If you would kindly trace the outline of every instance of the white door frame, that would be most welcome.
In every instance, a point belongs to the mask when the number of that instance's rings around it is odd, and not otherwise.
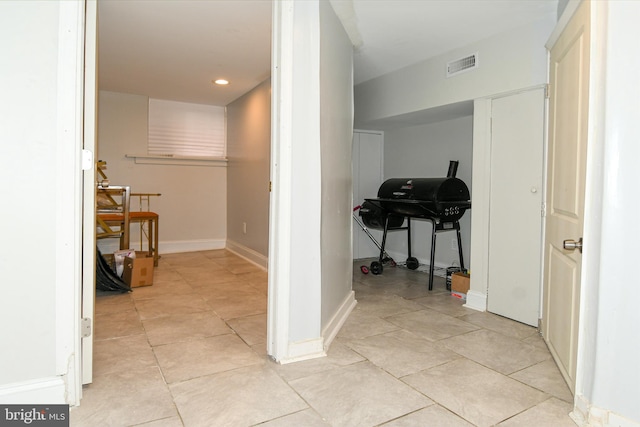
[[[289,264],[291,257],[291,218],[292,196],[292,139],[293,39],[294,21],[293,0],[273,1],[272,44],[271,151],[271,186],[269,232],[268,296],[267,343],[267,353],[276,360],[283,360],[288,354],[290,287],[291,275]]]
[[[59,28],[57,111],[56,160],[56,199],[55,218],[56,274],[55,278],[56,294],[56,374],[65,377],[66,391],[65,401],[73,406],[79,404],[82,388],[81,379],[81,341],[80,336],[82,268],[82,183],[81,157],[83,120],[84,54],[85,0],[80,1],[60,1]]]
[[[92,329],[90,335],[82,339],[82,384],[92,383],[93,364],[94,318],[96,267],[96,223],[95,218],[96,178],[95,157],[97,142],[97,72],[96,68],[97,54],[97,0],[86,0],[85,47],[85,54],[84,63],[85,67],[84,96],[84,119],[83,158],[91,164],[83,164],[84,171],[83,182],[83,226],[82,249],[83,258],[82,263],[82,318],[89,321]],[[90,157],[84,158],[85,153]]]
[[[321,211],[308,208],[321,205],[320,123],[319,54],[320,43],[319,14],[320,9],[318,0],[304,2],[287,0],[274,2],[272,78],[272,133],[270,222],[269,243],[269,277],[267,346],[268,354],[281,364],[324,355],[321,333]]]

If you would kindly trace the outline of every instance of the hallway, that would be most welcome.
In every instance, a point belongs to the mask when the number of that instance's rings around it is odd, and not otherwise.
[[[426,291],[426,274],[401,268],[386,268],[381,276],[361,275],[358,262],[354,263],[354,287],[358,304],[329,350],[328,357],[279,366],[266,356],[267,273],[226,250],[163,255],[155,271],[153,287],[137,288],[131,293],[96,297],[94,383],[84,387],[81,407],[71,408],[71,426],[380,426],[576,426],[567,415],[572,407],[572,397],[536,329],[489,313],[467,309],[445,290],[444,279],[436,278],[433,292]]]

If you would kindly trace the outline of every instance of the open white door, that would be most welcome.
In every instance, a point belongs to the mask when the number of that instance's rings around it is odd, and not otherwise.
[[[96,234],[95,207],[96,187],[96,173],[94,156],[96,152],[97,112],[97,72],[96,68],[97,50],[97,0],[86,0],[85,49],[84,106],[83,165],[84,172],[83,179],[83,214],[82,259],[82,370],[82,384],[92,383],[93,339],[94,308],[95,296]]]
[[[488,311],[537,327],[540,316],[540,271],[542,236],[542,205],[544,126],[545,100],[543,87],[492,100],[492,115],[490,199]]]
[[[590,4],[586,1],[581,4],[568,24],[551,49],[550,62],[550,97],[548,167],[546,207],[543,319],[542,330],[543,336],[560,370],[572,391],[575,387],[582,260],[581,249],[568,249],[572,240],[581,244],[583,230],[586,156],[588,132],[588,107],[590,27]]]

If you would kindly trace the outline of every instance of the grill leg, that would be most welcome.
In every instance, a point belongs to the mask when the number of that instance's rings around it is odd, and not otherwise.
[[[385,218],[385,223],[382,241],[380,248],[380,252],[379,261],[382,265],[384,258],[385,250],[384,250],[386,242],[387,233],[389,224],[389,217],[388,214]]]
[[[411,258],[411,251],[412,247],[411,242],[411,221],[410,217],[407,217],[407,230],[408,236],[407,234],[408,248],[408,258]]]
[[[406,225],[408,236],[407,234],[408,248],[408,256],[406,260],[406,267],[411,270],[416,270],[419,266],[419,262],[417,258],[413,257],[411,252],[412,248],[411,235],[411,222],[410,217],[406,217],[407,221],[407,227]]]
[[[463,257],[463,253],[461,240],[461,236],[459,223],[457,220],[455,223],[455,227],[457,235],[458,248],[460,265],[461,271],[465,270]]]
[[[430,292],[433,288],[434,263],[435,259],[436,239],[436,223],[432,221],[432,231],[431,252],[430,259],[429,274],[429,278],[428,289]]]

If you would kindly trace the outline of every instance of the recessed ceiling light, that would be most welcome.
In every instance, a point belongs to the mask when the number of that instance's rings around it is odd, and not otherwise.
[[[214,82],[215,84],[220,85],[228,85],[229,83],[230,82],[224,79],[216,79]]]

